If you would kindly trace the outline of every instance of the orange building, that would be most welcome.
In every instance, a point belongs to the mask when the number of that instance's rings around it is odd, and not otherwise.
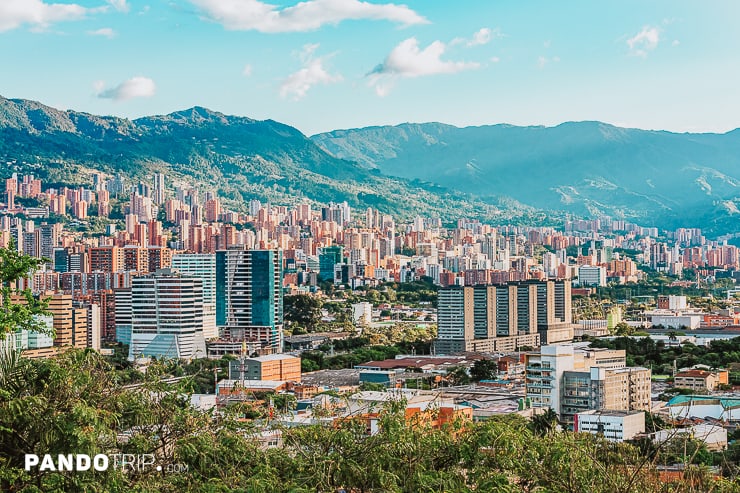
[[[274,354],[252,358],[246,358],[243,362],[240,360],[235,360],[230,363],[229,371],[231,379],[253,381],[253,380],[270,381],[280,381],[301,382],[301,358],[285,354]]]
[[[674,386],[680,388],[686,388],[694,390],[701,390],[712,391],[716,390],[719,385],[727,385],[729,382],[729,372],[726,370],[720,370],[712,371],[696,369],[692,369],[677,373],[674,378]]]

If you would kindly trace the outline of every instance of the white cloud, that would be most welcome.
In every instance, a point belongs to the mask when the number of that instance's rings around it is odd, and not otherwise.
[[[445,61],[440,58],[446,52],[446,44],[440,41],[435,41],[425,48],[421,50],[415,37],[403,41],[393,49],[384,62],[372,72],[376,74],[389,74],[404,77],[413,77],[458,72],[478,68],[480,64],[473,62],[461,62]]]
[[[427,23],[427,20],[405,5],[385,4],[375,4],[359,0],[307,0],[290,7],[282,8],[256,0],[189,0],[201,9],[207,18],[219,23],[229,30],[255,30],[268,33],[310,31],[315,30],[326,24],[337,24],[345,20],[367,19],[372,20],[386,20],[406,26]]]
[[[89,35],[106,37],[110,39],[114,38],[115,37],[117,33],[111,28],[103,28],[92,31],[87,32]]]
[[[253,71],[252,65],[250,64],[246,64],[243,69],[242,72],[242,73],[245,77],[249,77],[252,75]]]
[[[496,63],[500,62],[500,57],[496,56],[492,57],[490,59],[491,62]]]
[[[156,86],[153,80],[146,77],[138,76],[130,79],[114,87],[104,90],[104,82],[98,81],[94,84],[98,98],[111,99],[117,101],[124,101],[136,98],[149,97],[153,97],[156,91]]]
[[[492,38],[492,33],[491,29],[487,28],[483,28],[473,34],[473,38],[468,44],[468,46],[484,45],[489,43]]]
[[[656,27],[645,26],[641,31],[634,36],[626,40],[626,42],[632,54],[637,56],[646,57],[648,53],[656,48],[660,40],[660,29]]]
[[[313,55],[320,46],[317,42],[312,44],[307,44],[302,47],[301,51],[292,53],[293,55],[299,58],[301,62],[305,64],[313,58]]]
[[[375,88],[378,95],[383,96],[389,91],[393,84],[393,79],[400,78],[411,78],[430,75],[455,73],[479,68],[480,64],[476,62],[452,61],[445,61],[440,58],[446,52],[446,44],[440,41],[435,41],[425,48],[421,50],[415,37],[403,41],[393,49],[384,62],[378,66],[369,74],[369,85]]]
[[[680,41],[678,39],[674,39],[672,43],[672,46],[676,46],[680,45]]]
[[[130,8],[128,4],[127,5],[127,0],[106,0],[107,3],[111,5],[114,9],[120,12],[128,12]]]
[[[324,68],[324,63],[331,55],[323,57],[314,58],[313,55],[319,46],[318,44],[309,44],[304,46],[302,51],[297,54],[303,64],[303,68],[289,75],[282,83],[280,87],[280,95],[284,98],[290,98],[296,101],[302,99],[313,86],[319,84],[325,85],[340,82],[344,78],[339,74],[331,74]]]
[[[454,38],[449,44],[452,46],[462,44],[468,47],[478,46],[488,44],[491,40],[500,38],[504,36],[497,27],[493,30],[489,28],[482,28],[474,33],[471,39],[461,38]]]
[[[83,19],[91,10],[76,4],[45,3],[41,0],[1,0],[0,5],[0,32],[13,30],[27,23],[37,29],[44,29],[56,22]]]

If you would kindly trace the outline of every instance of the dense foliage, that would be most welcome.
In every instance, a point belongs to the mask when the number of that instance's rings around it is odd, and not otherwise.
[[[40,333],[46,333],[50,331],[34,316],[45,314],[46,302],[38,299],[33,296],[30,289],[19,289],[16,285],[16,281],[38,269],[43,264],[44,260],[29,256],[16,251],[12,242],[10,248],[0,248],[0,341],[9,334],[18,330],[33,330]]]
[[[381,410],[379,433],[368,436],[365,422],[359,419],[344,420],[334,427],[317,425],[285,429],[270,425],[271,433],[281,437],[274,448],[262,448],[255,431],[265,426],[266,412],[259,410],[267,398],[263,396],[251,404],[222,408],[220,414],[198,411],[189,405],[188,391],[192,383],[188,379],[164,384],[162,365],[152,365],[139,387],[117,385],[116,372],[94,351],[73,350],[48,360],[17,360],[17,384],[0,392],[0,490],[5,491],[127,491],[156,492],[207,491],[333,492],[342,489],[360,492],[476,491],[627,492],[739,491],[736,483],[713,479],[702,465],[689,467],[694,483],[675,483],[660,481],[653,467],[662,460],[654,454],[648,459],[637,446],[610,443],[594,436],[554,431],[554,423],[546,415],[530,423],[518,416],[506,416],[479,423],[458,421],[437,429],[424,421],[406,421],[402,404],[393,404]],[[22,463],[25,454],[98,453],[154,454],[165,469],[124,470],[111,468],[105,472],[43,471],[24,472]],[[677,446],[665,460],[684,460]],[[273,400],[277,408],[289,409],[290,401],[278,402],[277,395]]]

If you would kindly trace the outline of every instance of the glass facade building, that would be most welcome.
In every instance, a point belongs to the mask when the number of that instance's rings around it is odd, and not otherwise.
[[[229,339],[256,343],[262,347],[277,351],[282,349],[283,335],[282,252],[275,250],[258,250],[231,249],[218,251],[216,255],[216,324],[223,329],[224,336]]]

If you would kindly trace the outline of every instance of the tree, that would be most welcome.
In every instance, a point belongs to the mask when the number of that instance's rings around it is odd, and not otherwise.
[[[309,333],[314,331],[321,321],[323,302],[317,297],[300,293],[299,295],[285,296],[283,300],[284,312],[284,320],[292,324],[305,327]]]
[[[448,369],[447,374],[447,378],[449,382],[453,385],[466,385],[470,383],[471,379],[467,369],[462,366],[455,366]]]
[[[32,275],[48,259],[41,259],[29,256],[17,251],[12,241],[8,248],[0,248],[0,297],[2,304],[0,311],[0,340],[4,339],[8,334],[21,330],[34,331],[40,333],[48,333],[49,329],[36,319],[35,315],[46,314],[46,301],[35,298],[29,289],[19,289],[15,286],[16,282],[25,277]]]
[[[615,327],[614,331],[615,335],[620,336],[629,336],[634,332],[634,328],[625,322],[619,322]]]
[[[539,436],[544,436],[556,430],[558,423],[558,416],[553,409],[549,408],[543,413],[534,415],[531,420],[530,427],[533,432]]]
[[[677,341],[678,341],[678,332],[674,330],[671,330],[667,332],[667,334],[669,341],[673,343]]]
[[[470,373],[472,380],[479,383],[482,380],[491,380],[497,378],[498,366],[495,361],[488,359],[481,359],[474,362],[471,368]]]
[[[374,391],[383,392],[387,390],[387,387],[381,383],[369,382],[362,382],[359,387],[359,391]]]

